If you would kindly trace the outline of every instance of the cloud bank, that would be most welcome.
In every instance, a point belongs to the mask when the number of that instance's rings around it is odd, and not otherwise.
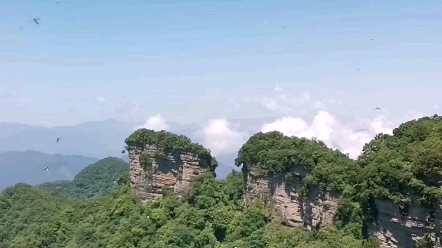
[[[223,118],[209,120],[201,126],[198,130],[194,130],[194,136],[199,137],[198,141],[211,150],[213,155],[218,156],[235,155],[243,144],[247,141],[250,136],[259,131],[265,132],[278,131],[288,136],[293,136],[309,138],[315,137],[321,140],[331,148],[338,149],[352,158],[357,158],[361,152],[364,145],[374,138],[379,133],[392,134],[392,129],[400,123],[394,124],[386,118],[388,112],[384,110],[367,110],[365,114],[370,117],[356,116],[355,121],[347,122],[340,120],[338,116],[331,113],[327,109],[332,107],[332,105],[341,105],[341,102],[331,99],[327,99],[315,100],[308,92],[304,92],[300,95],[296,96],[292,96],[284,92],[282,88],[276,87],[273,92],[273,96],[264,97],[260,103],[263,109],[272,111],[281,116],[265,123],[255,130],[251,131],[245,127],[242,127]],[[158,130],[167,130],[169,126],[161,115],[156,115],[149,118],[142,127]],[[413,111],[409,111],[408,115],[404,117],[404,121],[421,117],[423,114]],[[308,121],[305,116],[307,114],[313,115],[312,121]]]
[[[167,130],[169,129],[169,125],[167,123],[165,119],[161,114],[157,114],[157,115],[149,117],[143,125],[136,128],[137,129],[142,128],[151,129],[155,131]]]
[[[239,148],[246,142],[250,135],[243,131],[239,131],[234,128],[232,124],[225,119],[212,119],[207,122],[205,126],[203,126],[201,133],[203,138],[202,142],[205,147],[209,148],[214,156],[219,156],[231,154],[238,152]]]
[[[301,118],[293,117],[286,117],[278,119],[271,123],[264,124],[261,129],[262,132],[279,131],[288,136],[302,137],[311,139],[311,138],[315,137],[321,140],[331,148],[337,149],[355,159],[360,154],[365,143],[367,143],[378,133],[392,134],[392,129],[385,126],[382,117],[379,117],[369,123],[366,124],[364,129],[354,130],[338,121],[336,118],[326,111],[318,111],[311,124],[309,124]]]

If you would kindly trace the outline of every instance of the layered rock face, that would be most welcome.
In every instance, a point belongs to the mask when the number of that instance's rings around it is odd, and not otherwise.
[[[421,206],[417,203],[417,197],[413,197],[413,203],[409,206],[407,215],[403,216],[398,206],[391,201],[375,199],[374,204],[378,212],[376,222],[368,224],[368,235],[377,238],[381,243],[381,248],[411,248],[415,247],[416,242],[426,235],[430,235],[431,238],[436,241],[433,247],[442,247],[438,241],[438,237],[440,237],[441,231],[440,227],[441,223],[441,207],[437,206],[432,218],[428,208]]]
[[[170,150],[168,151],[156,149],[154,146],[148,146],[144,149],[140,149],[134,148],[129,151],[130,169],[130,181],[132,189],[142,202],[144,203],[163,195],[163,188],[171,188],[177,195],[182,196],[188,188],[190,183],[194,177],[210,169],[208,162],[199,158],[196,154],[179,151]],[[150,159],[151,165],[151,170],[146,170],[143,166],[142,155]]]
[[[274,206],[276,211],[282,216],[287,225],[294,227],[303,227],[310,230],[318,228],[322,225],[333,224],[333,218],[336,212],[339,199],[339,193],[331,191],[324,191],[317,188],[310,189],[307,197],[302,197],[299,192],[302,186],[302,180],[309,174],[303,165],[292,166],[290,173],[296,176],[287,181],[284,175],[280,174],[269,176],[261,171],[259,165],[243,167],[244,179],[246,183],[245,196],[245,201],[253,201],[256,199],[270,200]]]
[[[330,190],[321,190],[317,188],[311,188],[307,197],[302,197],[299,192],[302,186],[302,181],[309,173],[302,164],[291,168],[290,173],[296,176],[287,180],[285,176],[281,174],[269,176],[257,166],[243,166],[244,179],[246,183],[245,194],[245,200],[248,202],[258,199],[271,201],[276,210],[283,218],[287,225],[294,227],[303,227],[310,230],[318,228],[322,225],[332,224],[337,210],[340,194]],[[377,238],[380,242],[380,248],[411,248],[415,247],[417,241],[429,234],[434,241],[438,240],[436,233],[442,234],[440,229],[442,213],[441,206],[438,206],[432,218],[429,209],[418,204],[416,197],[411,205],[408,209],[408,215],[402,216],[399,206],[388,200],[375,200],[374,203],[378,213],[375,222],[367,223],[367,231],[369,236]],[[437,241],[433,247],[438,248],[442,247]]]

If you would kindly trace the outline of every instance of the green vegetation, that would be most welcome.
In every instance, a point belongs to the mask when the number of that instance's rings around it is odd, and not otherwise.
[[[211,156],[210,150],[206,149],[202,145],[193,143],[189,138],[183,135],[178,135],[165,131],[156,131],[148,129],[142,128],[137,130],[128,137],[125,141],[127,145],[126,149],[130,150],[134,148],[139,149],[144,149],[148,146],[153,146],[159,149],[166,151],[175,151],[188,152],[196,154],[201,159],[205,160],[211,168],[214,171],[218,165],[218,164],[215,158]],[[157,156],[164,156],[164,153],[160,154]]]
[[[278,132],[258,133],[251,137],[242,147],[235,162],[237,166],[243,165],[248,169],[260,171],[268,175],[279,173],[285,174],[286,180],[294,180],[294,175],[290,174],[290,170],[293,166],[301,164],[311,172],[304,180],[301,193],[313,186],[329,187],[342,193],[336,218],[336,225],[350,231],[359,237],[364,231],[364,222],[377,219],[378,208],[373,204],[375,199],[388,199],[395,202],[403,215],[408,215],[408,207],[417,196],[419,201],[414,203],[425,205],[432,214],[435,204],[442,198],[442,191],[439,183],[442,179],[442,118],[436,115],[407,122],[394,129],[393,135],[379,134],[369,143],[364,146],[362,153],[357,161],[353,161],[340,152],[330,149],[320,141],[293,137],[287,137]]]
[[[280,172],[288,180],[294,180],[297,175],[290,170],[297,166],[304,167],[311,172],[303,181],[303,190],[307,191],[313,187],[332,189],[342,194],[334,224],[309,232],[296,228],[285,227],[280,219],[265,204],[257,202],[245,208],[242,202],[244,183],[242,173],[231,173],[225,181],[217,180],[212,173],[197,175],[185,197],[176,197],[171,189],[164,189],[164,196],[143,206],[130,191],[127,167],[113,166],[92,167],[79,174],[74,181],[84,178],[75,185],[83,185],[73,190],[60,191],[63,195],[47,192],[52,186],[33,187],[21,184],[5,190],[0,197],[0,247],[45,247],[92,248],[96,247],[159,248],[229,248],[234,247],[269,248],[371,248],[380,247],[374,240],[366,240],[365,224],[376,218],[377,210],[373,203],[375,198],[390,199],[397,203],[403,214],[407,215],[407,207],[414,196],[418,196],[419,202],[431,210],[436,201],[442,199],[442,194],[438,184],[442,179],[442,117],[434,116],[405,123],[395,130],[393,135],[380,134],[364,147],[361,156],[355,161],[338,151],[330,149],[321,141],[285,136],[278,132],[258,133],[251,137],[242,147],[235,162],[237,166],[244,165],[245,169],[255,170],[270,176]],[[133,134],[125,141],[129,147],[143,147],[153,145],[161,148],[197,152],[188,138],[167,133],[140,129]],[[434,243],[427,234],[415,247],[433,247]],[[146,170],[152,167],[152,157],[146,155],[140,157],[140,162]],[[210,151],[198,145],[201,149],[211,160]],[[99,175],[104,182],[97,184]],[[105,171],[119,167],[111,173]]]
[[[314,139],[310,140],[305,138],[288,137],[279,132],[275,131],[266,133],[260,132],[254,135],[243,145],[238,154],[235,164],[239,166],[242,164],[247,167],[255,167],[249,169],[260,170],[266,174],[281,173],[286,174],[286,179],[292,179],[295,177],[290,172],[291,168],[296,165],[301,165],[312,172],[305,181],[306,186],[326,186],[338,191],[343,191],[347,185],[355,179],[358,174],[358,170],[354,161],[350,160],[347,156],[336,150],[336,151],[329,148],[321,141]]]
[[[363,152],[359,159],[358,163],[362,169],[359,180],[360,183],[354,186],[358,193],[358,198],[365,200],[380,198],[391,199],[400,205],[406,215],[406,207],[412,200],[410,196],[412,193],[419,196],[420,203],[429,206],[435,204],[435,201],[442,198],[442,191],[437,183],[442,177],[442,118],[436,115],[432,117],[426,117],[404,123],[397,128],[393,130],[393,135],[379,135],[364,147]]]
[[[140,160],[140,164],[143,169],[148,172],[152,172],[153,168],[152,169],[153,163],[152,159],[153,159],[148,153],[143,153],[142,155],[141,153],[139,160]]]
[[[21,185],[8,189],[0,197],[0,240],[5,247],[24,248],[34,247],[73,248],[96,248],[100,247],[123,248],[143,247],[148,248],[216,248],[250,247],[255,248],[290,248],[294,247],[305,248],[340,248],[375,247],[370,243],[365,243],[351,234],[331,226],[324,228],[317,232],[310,233],[302,230],[283,227],[278,220],[269,218],[270,210],[263,208],[259,203],[244,210],[241,203],[243,182],[242,175],[238,173],[232,174],[224,181],[217,180],[209,173],[200,176],[194,181],[190,191],[185,197],[180,198],[169,192],[165,197],[142,206],[131,193],[130,189],[126,187],[108,196],[85,203],[70,202],[59,196],[51,195],[37,188]]]
[[[124,175],[129,175],[129,164],[118,158],[112,157],[108,157],[88,166],[79,173],[75,177],[72,181],[50,182],[39,185],[38,187],[49,192],[61,194],[73,200],[88,200],[104,196],[121,188],[121,185],[118,184],[118,180]]]

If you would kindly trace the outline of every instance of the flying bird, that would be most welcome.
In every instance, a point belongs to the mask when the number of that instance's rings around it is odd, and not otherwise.
[[[122,150],[122,154],[126,153],[125,152],[125,150]]]
[[[34,23],[39,24],[39,21],[37,21],[41,18],[33,18]]]
[[[57,138],[56,142],[58,143],[61,138],[60,136],[59,138]]]
[[[382,110],[378,107],[377,107],[372,110]]]
[[[46,167],[42,170],[49,171],[49,167]]]

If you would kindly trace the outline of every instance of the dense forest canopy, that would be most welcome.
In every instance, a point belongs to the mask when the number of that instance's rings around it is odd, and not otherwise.
[[[237,166],[254,167],[258,166],[267,173],[290,173],[290,168],[297,165],[301,165],[312,172],[306,182],[308,185],[326,185],[336,190],[341,191],[355,178],[358,172],[358,168],[353,161],[339,151],[328,148],[323,142],[316,139],[310,139],[294,137],[288,137],[279,132],[275,131],[266,133],[259,132],[251,137],[240,149],[235,163]]]
[[[420,197],[419,202],[426,205],[434,205],[435,201],[442,198],[442,192],[440,182],[442,178],[442,118],[436,115],[432,117],[426,117],[404,123],[397,128],[393,130],[393,135],[377,135],[370,143],[366,144],[361,155],[358,160],[358,165],[362,168],[359,180],[359,184],[355,186],[361,199],[384,198],[390,199],[405,206],[411,202],[410,195],[416,195]]]
[[[283,221],[270,207],[259,202],[247,207],[242,204],[244,183],[242,173],[231,173],[226,180],[217,180],[212,173],[202,174],[193,181],[187,194],[181,198],[166,190],[163,197],[142,205],[130,191],[127,166],[91,166],[75,177],[82,186],[74,190],[54,191],[48,186],[33,187],[22,184],[6,189],[0,196],[0,247],[70,247],[75,248],[114,247],[179,248],[183,247],[202,248],[240,247],[255,248],[290,248],[294,247],[307,248],[372,248],[380,246],[376,241],[364,238],[364,221],[370,220],[370,201],[376,198],[393,199],[406,212],[406,207],[414,194],[420,197],[420,203],[430,208],[442,196],[439,183],[442,178],[442,117],[434,116],[408,122],[393,131],[393,135],[379,134],[370,143],[366,144],[358,160],[352,160],[340,152],[329,148],[322,141],[285,136],[278,132],[258,133],[251,137],[240,150],[235,163],[246,167],[259,167],[269,176],[276,173],[289,174],[291,166],[303,164],[311,173],[305,181],[305,186],[324,186],[342,192],[334,224],[310,232],[297,228],[290,228],[283,225]],[[199,145],[193,145],[187,137],[140,128],[126,140],[128,146],[156,145],[165,148],[197,152],[197,148],[211,158],[210,151]],[[120,186],[101,191],[100,187],[107,187],[116,183]],[[432,247],[420,242],[418,247]],[[90,197],[98,191],[101,197]]]
[[[191,139],[183,135],[178,135],[170,132],[164,131],[155,131],[150,129],[140,128],[131,134],[125,141],[127,150],[130,150],[134,148],[140,149],[144,149],[148,146],[153,146],[156,148],[161,149],[167,151],[173,151],[188,152],[196,154],[200,159],[204,159],[207,163],[214,170],[218,165],[217,161],[211,154],[210,150],[199,144],[191,142]]]
[[[241,203],[243,182],[241,173],[233,173],[224,181],[217,180],[211,173],[201,176],[193,182],[192,188],[186,196],[182,198],[169,194],[144,206],[132,195],[130,188],[126,187],[103,198],[84,203],[73,203],[60,196],[50,195],[41,190],[25,185],[18,185],[5,191],[0,198],[1,209],[0,222],[0,242],[15,248],[44,247],[92,248],[96,247],[125,248],[139,247],[154,248],[177,248],[190,247],[199,248],[222,247],[259,247],[286,248],[299,247],[304,248],[355,247],[375,247],[373,243],[367,242],[357,238],[351,234],[332,226],[326,227],[315,233],[284,227],[277,218],[271,218],[271,210],[257,204],[245,209]]]

